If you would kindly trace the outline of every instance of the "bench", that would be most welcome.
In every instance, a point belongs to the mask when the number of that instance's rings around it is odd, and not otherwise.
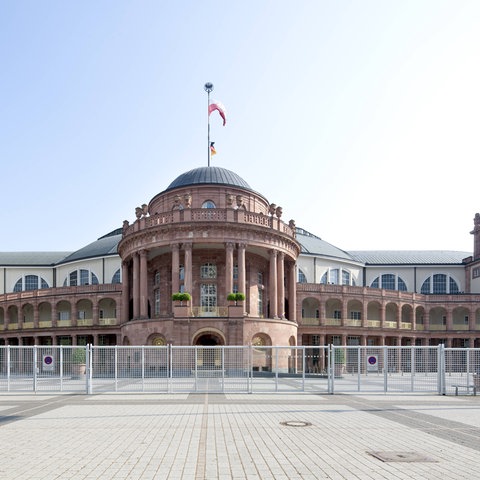
[[[453,385],[451,386],[455,388],[455,395],[458,396],[458,392],[459,388],[463,388],[467,390],[467,394],[468,393],[471,388],[473,391],[473,395],[476,396],[476,393],[477,389],[476,385]]]

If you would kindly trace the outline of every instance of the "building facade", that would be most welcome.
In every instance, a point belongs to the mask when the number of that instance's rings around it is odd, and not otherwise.
[[[480,216],[476,213],[473,231],[473,252],[431,251],[344,251],[295,226],[294,220],[284,222],[282,208],[270,202],[234,172],[218,167],[202,167],[182,174],[148,203],[136,208],[133,221],[75,252],[0,252],[0,345],[167,345],[307,345],[313,348],[326,344],[349,345],[433,345],[440,343],[455,347],[480,347]],[[174,293],[189,293],[189,300],[179,302],[171,300]],[[231,301],[234,293],[244,294]]]

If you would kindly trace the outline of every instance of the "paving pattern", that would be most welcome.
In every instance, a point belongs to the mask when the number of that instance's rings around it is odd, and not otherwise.
[[[44,480],[93,479],[193,479],[263,479],[309,479],[480,479],[480,396],[398,395],[219,394],[165,395],[136,394],[66,395],[4,394],[0,396],[0,429],[2,448],[0,479]]]

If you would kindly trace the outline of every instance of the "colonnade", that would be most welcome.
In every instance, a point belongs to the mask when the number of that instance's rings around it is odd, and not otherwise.
[[[147,260],[148,252],[145,248],[132,255],[131,261],[122,261],[123,305],[122,310],[127,317],[129,312],[130,292],[133,300],[133,319],[146,319],[148,315],[148,264]],[[270,318],[285,318],[285,253],[271,248],[269,252],[269,290],[268,294],[270,305]],[[186,242],[182,244],[176,243],[170,245],[171,253],[171,279],[172,293],[180,291],[180,252],[183,251],[184,259],[183,265],[184,271],[184,292],[193,293],[193,273],[192,269],[193,255],[193,242]],[[237,288],[239,292],[246,293],[246,244],[240,243],[226,242],[225,247],[225,280],[224,289],[225,297],[233,291],[234,255],[235,248],[237,253],[236,257],[238,270]],[[292,260],[289,264],[287,283],[288,287],[289,305],[288,315],[290,320],[296,321],[296,275],[295,264]],[[132,269],[131,278],[129,274],[130,264]],[[130,277],[133,281],[130,286]],[[128,321],[125,317],[123,321]]]

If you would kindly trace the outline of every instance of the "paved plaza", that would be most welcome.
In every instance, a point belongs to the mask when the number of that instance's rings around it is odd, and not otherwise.
[[[173,479],[309,479],[480,479],[480,396],[390,395],[224,394],[187,394],[165,395],[155,394],[46,395],[18,394],[0,394],[0,416],[1,446],[0,479],[38,480],[69,479]]]

